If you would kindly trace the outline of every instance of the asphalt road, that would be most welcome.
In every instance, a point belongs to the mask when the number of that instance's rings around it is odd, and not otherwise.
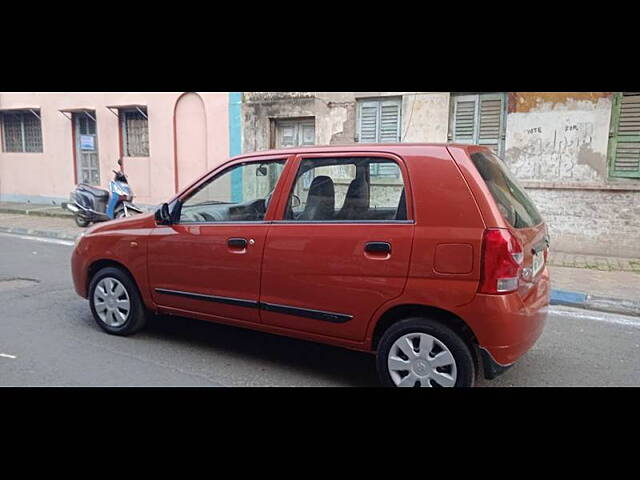
[[[69,262],[72,246],[8,235],[0,234],[0,386],[377,386],[374,356],[318,344],[190,319],[162,317],[156,318],[142,331],[131,337],[117,337],[102,332],[92,318],[87,301],[77,296],[72,287]],[[640,386],[640,318],[553,307],[546,329],[534,348],[506,373],[492,381],[480,380],[480,386]]]

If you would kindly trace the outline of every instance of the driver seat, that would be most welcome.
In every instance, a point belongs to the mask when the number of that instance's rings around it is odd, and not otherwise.
[[[331,178],[327,176],[319,176],[314,178],[310,186],[306,204],[303,213],[298,220],[332,220],[335,214],[335,193],[334,184]]]

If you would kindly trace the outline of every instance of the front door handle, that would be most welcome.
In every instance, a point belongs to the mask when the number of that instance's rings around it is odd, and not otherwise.
[[[365,244],[365,252],[370,253],[382,253],[391,254],[391,244],[387,242],[369,242]]]
[[[228,246],[232,248],[238,248],[243,249],[247,247],[247,240],[243,238],[229,238],[228,241]]]

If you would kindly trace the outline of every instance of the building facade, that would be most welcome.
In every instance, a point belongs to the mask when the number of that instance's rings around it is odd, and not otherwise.
[[[231,130],[234,108],[239,110],[239,94],[182,92],[170,93],[124,93],[0,93],[0,132],[2,148],[0,152],[0,201],[59,203],[67,199],[70,191],[80,182],[106,187],[113,176],[119,158],[123,159],[123,168],[135,193],[137,202],[143,205],[152,205],[165,201],[196,178],[239,152],[239,143],[232,138]],[[233,150],[234,140],[238,147]],[[234,107],[234,97],[238,102]]]
[[[631,92],[256,92],[176,93],[0,93],[0,201],[56,203],[66,200],[77,182],[85,182],[106,187],[120,157],[139,204],[152,206],[166,200],[201,175],[236,154],[289,146],[397,142],[448,142],[485,144],[501,156],[533,197],[550,226],[554,249],[576,252],[640,257],[640,94]],[[381,202],[398,190],[398,172],[382,164],[372,174],[376,200]],[[346,192],[351,172],[344,171],[344,184],[336,184],[337,199]]]
[[[640,251],[640,94],[628,92],[467,92],[463,93],[433,92],[244,92],[242,108],[242,143],[244,152],[299,145],[398,142],[455,142],[487,145],[503,158],[534,199],[549,224],[554,248],[565,251],[639,257]],[[372,180],[381,187],[392,189],[394,180],[390,172],[380,171]]]

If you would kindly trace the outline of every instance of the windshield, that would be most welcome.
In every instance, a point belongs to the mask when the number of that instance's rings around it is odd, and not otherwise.
[[[487,152],[478,152],[471,154],[471,158],[478,171],[484,180],[496,203],[506,221],[515,228],[529,228],[540,224],[543,220],[533,202],[524,189],[520,186],[503,161],[494,154]]]

